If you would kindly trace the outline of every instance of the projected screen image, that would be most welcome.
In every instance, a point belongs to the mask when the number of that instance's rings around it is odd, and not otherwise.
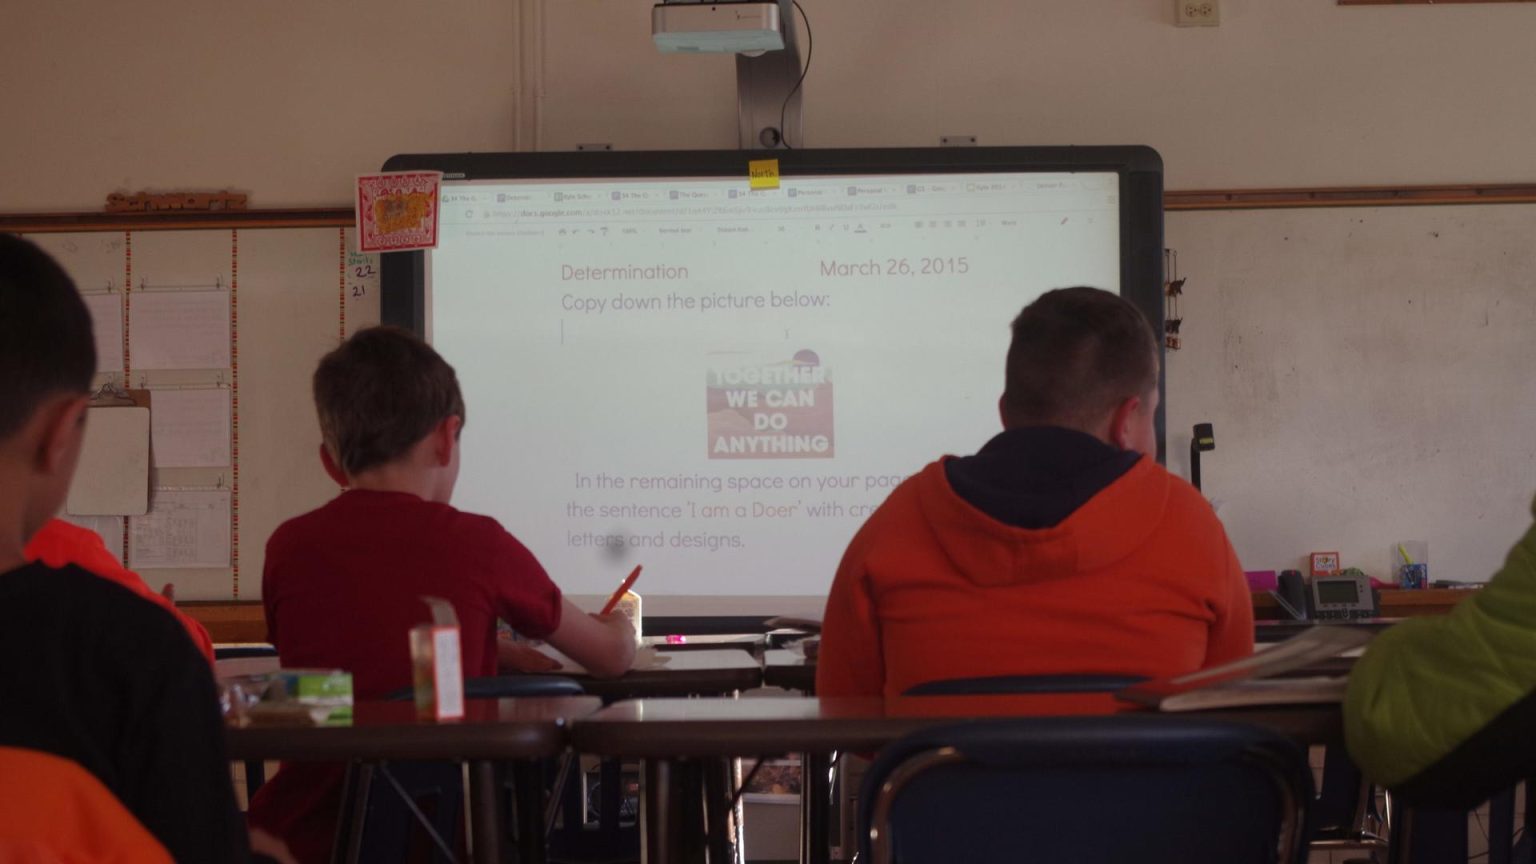
[[[1049,288],[1085,284],[1118,291],[1121,271],[1119,179],[1114,172],[787,177],[776,190],[750,191],[744,177],[611,180],[509,180],[444,183],[439,246],[426,259],[428,337],[458,372],[468,410],[455,506],[494,516],[533,551],[568,594],[602,599],[634,564],[645,565],[639,585],[649,614],[817,613],[843,552],[858,527],[897,485],[941,454],[971,454],[1001,429],[997,408],[1011,321],[1024,305]],[[782,605],[732,600],[783,597]]]

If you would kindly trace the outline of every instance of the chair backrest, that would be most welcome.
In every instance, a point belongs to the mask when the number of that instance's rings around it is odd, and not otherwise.
[[[96,777],[73,761],[48,753],[12,747],[0,747],[0,860],[9,864],[40,864],[63,861],[89,861],[107,864],[172,864],[168,851]]]
[[[344,864],[402,864],[419,861],[449,864],[457,860],[461,853],[464,778],[462,765],[450,762],[395,762],[348,765],[332,860]]]
[[[1101,674],[1056,674],[1052,675],[1015,675],[935,680],[912,686],[903,694],[909,696],[936,695],[985,695],[1114,692],[1147,680],[1140,676]]]
[[[1179,716],[1047,717],[976,721],[921,730],[882,750],[867,774],[859,808],[861,859],[875,864],[970,861],[1011,861],[1168,864],[1298,864],[1305,858],[1305,811],[1312,794],[1312,782],[1304,751],[1288,739],[1258,727]]]
[[[465,678],[465,699],[483,699],[583,695],[585,691],[580,683],[572,678],[554,675],[532,674]],[[387,701],[409,701],[414,698],[413,689],[407,688],[389,693],[383,698]]]

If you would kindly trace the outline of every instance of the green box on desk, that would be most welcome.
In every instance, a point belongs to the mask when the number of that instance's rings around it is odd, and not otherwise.
[[[287,700],[308,706],[331,709],[326,723],[351,720],[354,697],[352,675],[342,670],[326,669],[283,669],[273,673],[274,680],[282,683]]]

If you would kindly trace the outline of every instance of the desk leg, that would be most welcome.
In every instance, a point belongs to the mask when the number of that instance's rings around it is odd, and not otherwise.
[[[495,765],[488,761],[473,761],[469,763],[470,785],[469,809],[471,841],[473,848],[473,860],[479,864],[501,864],[501,827],[499,815]]]
[[[704,832],[708,839],[708,861],[712,864],[742,864],[740,802],[732,803],[733,794],[739,785],[739,761],[731,758],[701,760],[705,819]]]
[[[1405,808],[1403,815],[1394,825],[1401,825],[1398,838],[1393,839],[1391,858],[1397,864],[1465,864],[1467,859],[1468,837],[1467,826],[1468,816],[1466,810],[1448,810],[1433,808]]]
[[[544,864],[547,856],[547,839],[545,818],[543,774],[540,763],[520,760],[513,764],[512,769],[517,827],[518,864]]]
[[[675,800],[674,767],[667,759],[647,759],[642,761],[641,834],[642,864],[673,864],[682,860],[676,821],[678,814]]]
[[[830,864],[830,838],[829,833],[831,792],[829,778],[831,758],[828,754],[802,754],[802,793],[801,806],[802,817],[800,861],[804,864]]]

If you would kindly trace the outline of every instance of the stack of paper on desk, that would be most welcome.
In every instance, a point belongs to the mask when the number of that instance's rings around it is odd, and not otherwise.
[[[1120,691],[1116,696],[1123,700],[1156,707],[1164,711],[1184,711],[1256,705],[1328,703],[1343,701],[1347,681],[1345,677],[1280,678],[1274,677],[1343,654],[1366,644],[1375,634],[1365,629],[1318,626],[1252,656],[1178,677],[1147,682]]]

